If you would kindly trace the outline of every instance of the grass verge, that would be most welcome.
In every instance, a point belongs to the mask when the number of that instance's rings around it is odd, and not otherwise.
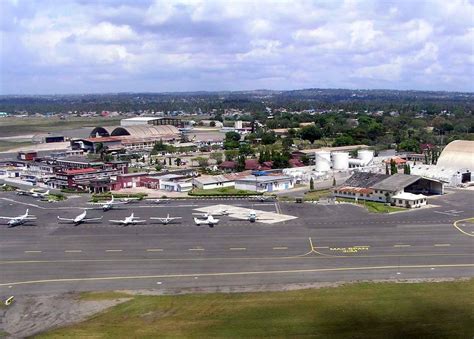
[[[315,190],[306,192],[303,199],[305,200],[303,201],[316,201],[322,198],[326,198],[330,196],[332,193],[329,189],[326,189],[322,190]]]
[[[133,296],[124,292],[110,291],[106,291],[102,292],[81,292],[78,299],[82,301],[91,301],[112,300],[122,298],[129,298],[133,297]]]
[[[369,212],[376,213],[387,213],[394,212],[407,211],[408,209],[400,207],[396,207],[388,205],[384,203],[369,201],[360,200],[356,203],[354,199],[337,198],[337,201],[344,202],[355,203],[366,208]]]
[[[219,337],[245,338],[254,337],[303,337],[336,338],[471,338],[474,334],[474,298],[474,279],[466,281],[403,284],[399,283],[366,283],[350,284],[335,288],[327,288],[282,292],[184,295],[176,296],[134,296],[132,300],[116,306],[82,323],[55,330],[37,337],[40,338],[135,338],[176,337],[202,338]]]
[[[255,192],[251,191],[243,190],[236,189],[232,187],[222,187],[224,188],[206,189],[195,189],[187,195],[194,196],[249,196],[262,195],[262,193]]]

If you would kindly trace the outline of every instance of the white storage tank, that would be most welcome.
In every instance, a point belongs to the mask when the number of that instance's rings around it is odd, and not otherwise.
[[[331,168],[331,156],[330,152],[326,151],[319,151],[315,152],[315,170],[318,172],[326,172],[330,170]]]
[[[363,160],[364,165],[368,164],[373,160],[374,156],[374,152],[371,150],[358,150],[357,155],[358,153],[358,159]]]
[[[333,166],[333,170],[345,170],[349,168],[349,153],[345,152],[333,152],[332,154]]]

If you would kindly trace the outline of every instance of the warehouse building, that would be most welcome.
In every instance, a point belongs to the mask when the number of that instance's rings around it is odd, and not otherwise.
[[[457,140],[448,144],[441,153],[436,165],[413,165],[410,173],[442,181],[448,186],[455,187],[474,181],[472,174],[474,170],[474,141],[461,140]]]
[[[344,184],[333,189],[333,194],[337,197],[380,202],[389,202],[395,205],[406,207],[419,207],[426,204],[426,195],[439,195],[444,193],[444,188],[442,182],[414,175],[398,174],[390,175],[369,173],[365,172],[355,172]]]

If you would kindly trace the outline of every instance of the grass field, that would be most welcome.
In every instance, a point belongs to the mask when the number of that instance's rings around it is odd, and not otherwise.
[[[60,329],[38,336],[38,338],[152,338],[161,337],[226,338],[271,337],[360,338],[472,338],[474,331],[474,280],[466,281],[404,284],[398,283],[368,283],[350,284],[335,288],[327,288],[286,292],[278,292],[235,294],[211,294],[168,296],[136,296],[131,300],[93,317],[85,322]],[[86,294],[84,298],[92,301],[95,296]],[[103,301],[104,295],[99,293],[96,297]],[[111,294],[111,298],[127,296]]]
[[[261,195],[261,193],[251,191],[243,190],[236,189],[232,187],[222,187],[224,188],[206,189],[194,189],[191,193],[190,191],[189,195],[194,196],[226,196],[230,195],[241,196],[248,196]]]
[[[330,196],[331,195],[331,191],[329,189],[325,189],[323,190],[315,190],[306,192],[304,196],[304,200],[307,201],[316,201],[322,198],[326,198]]]
[[[92,126],[108,126],[119,125],[121,117],[113,118],[108,118],[92,117],[88,118],[82,117],[71,117],[66,120],[62,120],[56,117],[50,118],[40,118],[32,117],[30,118],[2,118],[0,121],[0,136],[4,137],[28,134],[51,132],[57,132],[59,133],[64,130]]]
[[[22,141],[15,142],[15,141],[0,140],[0,152],[7,151],[11,149],[23,147],[32,145],[32,142]],[[1,136],[1,131],[0,134]],[[1,126],[0,128],[1,130]]]
[[[387,213],[394,212],[407,211],[408,209],[400,207],[396,207],[388,205],[387,204],[378,202],[370,201],[358,200],[357,204],[366,208],[369,212],[376,213]],[[337,201],[353,203],[356,203],[354,199],[338,198],[337,197]]]

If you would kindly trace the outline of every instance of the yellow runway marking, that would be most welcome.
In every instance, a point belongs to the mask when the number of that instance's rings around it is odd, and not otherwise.
[[[107,249],[109,250],[105,250],[105,252],[121,252],[124,250],[118,249]]]
[[[42,253],[42,251],[38,250],[26,250],[28,251],[24,251],[24,253]]]
[[[81,250],[66,250],[63,252],[68,253],[80,253],[83,251]]]
[[[453,223],[453,226],[459,231],[464,234],[468,236],[474,237],[474,234],[471,234],[461,229],[457,224],[460,222],[471,220],[473,220],[474,218],[468,218],[464,219],[458,220]]]
[[[394,245],[393,247],[400,248],[407,247],[411,247],[411,245],[401,244],[396,244],[398,245]]]
[[[286,250],[289,248],[287,247],[273,247],[273,250]]]
[[[242,251],[247,249],[243,247],[231,247],[233,248],[229,248],[229,250],[234,251]]]
[[[145,251],[150,252],[161,252],[164,250],[162,249],[148,249]]]
[[[408,265],[402,266],[398,265],[390,266],[378,266],[356,267],[345,267],[333,268],[311,269],[290,270],[268,271],[252,271],[232,272],[210,273],[180,274],[158,275],[130,276],[93,277],[85,278],[65,278],[38,280],[24,281],[1,283],[0,287],[9,286],[35,284],[54,283],[100,281],[143,279],[172,278],[183,278],[227,276],[242,276],[261,275],[284,274],[318,273],[321,272],[334,272],[374,270],[389,270],[394,269],[398,270],[403,269],[421,269],[463,267],[474,267],[474,264],[446,264],[442,265]]]
[[[450,244],[436,244],[433,246],[438,247],[448,247],[452,245]]]

